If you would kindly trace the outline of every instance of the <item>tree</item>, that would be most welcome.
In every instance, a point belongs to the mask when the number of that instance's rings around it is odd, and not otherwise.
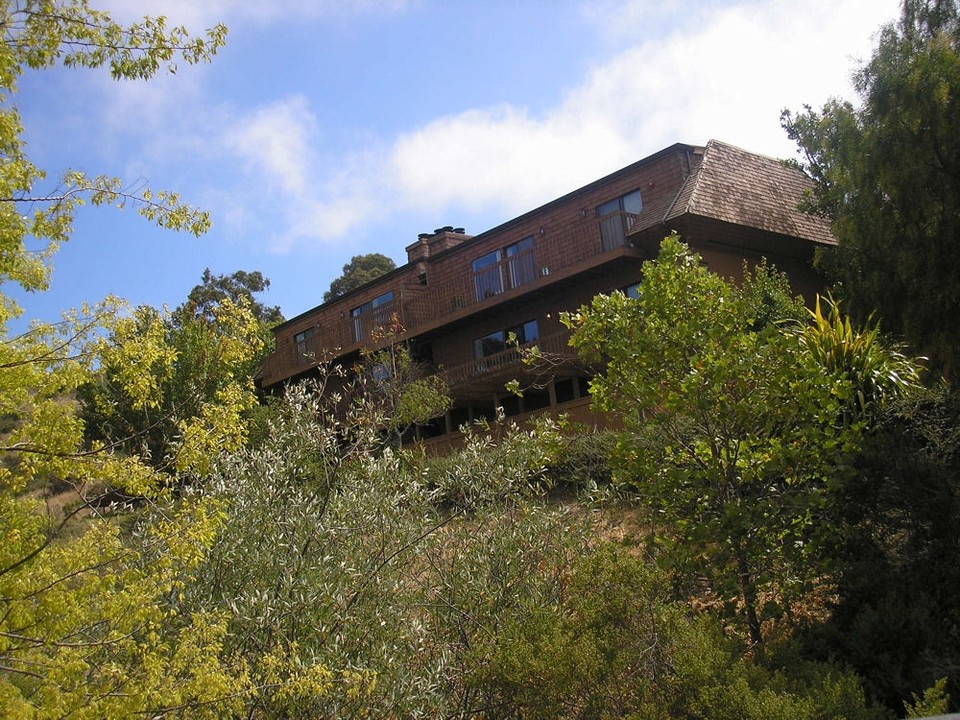
[[[137,308],[129,319],[109,336],[108,346],[125,347],[139,339],[152,338],[164,351],[153,355],[144,349],[133,363],[127,353],[105,352],[93,377],[78,389],[87,441],[102,443],[148,461],[152,467],[173,475],[184,467],[184,452],[196,453],[183,442],[196,422],[206,428],[216,421],[224,432],[229,424],[231,436],[242,442],[246,434],[245,417],[257,403],[252,377],[272,347],[271,323],[282,319],[278,308],[267,308],[252,296],[270,285],[261,273],[238,271],[229,276],[213,276],[209,269],[204,272],[202,284],[192,289],[186,302],[171,313],[146,306]],[[149,401],[130,394],[126,388],[133,381],[150,390]],[[223,450],[236,446],[233,442],[219,449]]]
[[[955,589],[960,585],[960,567],[952,560],[960,543],[960,398],[941,386],[894,399],[879,409],[854,460],[852,476],[832,489],[828,523],[840,529],[829,548],[836,560],[837,598],[828,621],[805,632],[805,643],[813,657],[833,657],[854,669],[862,678],[870,696],[899,712],[904,699],[931,686],[938,678],[947,677],[949,694],[957,711],[960,681],[955,669],[960,663],[960,599]]]
[[[114,329],[92,377],[77,390],[88,442],[101,444],[139,458],[157,470],[172,476],[205,468],[205,458],[238,448],[246,438],[245,415],[257,404],[253,376],[268,345],[269,330],[257,320],[247,300],[241,295],[237,303],[226,297],[216,305],[210,304],[203,314],[169,313],[148,307],[138,307],[129,319]],[[143,394],[132,395],[128,389],[132,383],[143,389]],[[138,348],[139,356],[131,358],[130,347]],[[216,441],[209,445],[204,438]]]
[[[223,620],[203,611],[182,619],[170,615],[166,604],[184,585],[219,524],[217,507],[205,501],[169,506],[167,516],[142,531],[143,544],[137,547],[89,498],[107,483],[155,500],[163,498],[164,477],[139,457],[102,444],[83,445],[83,424],[76,415],[73,393],[105,363],[121,369],[116,380],[133,402],[149,408],[157,396],[151,375],[137,372],[142,365],[169,366],[173,356],[152,318],[131,314],[120,300],[109,298],[98,305],[65,312],[60,324],[34,324],[22,335],[10,336],[7,322],[22,311],[5,293],[0,298],[0,412],[7,422],[0,444],[0,661],[0,706],[11,717],[118,717],[196,708],[197,715],[231,712],[251,686],[242,669],[221,658]],[[7,0],[0,8],[0,158],[0,285],[13,282],[32,292],[47,288],[52,253],[69,238],[74,211],[83,203],[136,207],[139,213],[165,227],[201,233],[210,225],[207,215],[183,205],[174,193],[128,190],[119,179],[65,172],[53,193],[37,192],[46,175],[26,157],[19,114],[14,99],[20,74],[60,64],[92,68],[107,66],[115,79],[145,79],[180,60],[190,63],[208,61],[223,43],[226,29],[219,25],[202,38],[191,38],[183,28],[167,28],[163,18],[149,18],[125,28],[81,0]],[[197,422],[183,429],[182,470],[199,472],[217,447],[233,442],[235,427],[226,428],[218,419],[231,416],[237,397],[220,397]],[[55,485],[72,489],[71,502],[60,509],[51,494]]]
[[[855,439],[856,427],[841,422],[843,402],[853,393],[839,373],[827,373],[795,339],[767,321],[770,308],[787,308],[795,318],[803,309],[790,302],[785,280],[762,266],[747,275],[743,289],[711,273],[673,236],[664,240],[657,261],[645,263],[637,300],[619,293],[595,298],[590,305],[564,319],[574,331],[571,342],[588,360],[606,359],[606,369],[590,383],[596,408],[619,415],[626,429],[618,448],[620,481],[627,480],[663,525],[670,558],[707,578],[724,599],[735,595],[752,642],[762,641],[759,591],[776,586],[788,612],[790,597],[816,576],[812,540],[825,495],[826,482]]]
[[[269,328],[284,321],[280,306],[266,306],[253,296],[269,289],[271,281],[258,271],[250,272],[239,270],[229,275],[213,275],[209,268],[204,270],[201,284],[194,287],[188,295],[187,301],[173,312],[175,317],[189,314],[201,316],[212,319],[215,309],[228,299],[235,304],[243,302],[249,307],[258,321]]]
[[[328,302],[372,281],[396,268],[393,260],[381,253],[371,253],[352,257],[351,261],[344,265],[342,275],[332,281],[329,290],[324,293],[324,302]]]
[[[834,273],[839,293],[852,314],[862,321],[875,311],[887,330],[904,335],[918,350],[931,357],[932,367],[955,379],[960,371],[960,255],[960,74],[960,22],[956,0],[904,0],[900,22],[883,27],[873,57],[853,76],[861,104],[832,100],[818,113],[808,107],[798,114],[784,111],[781,123],[803,153],[802,166],[816,183],[809,207],[831,219],[839,248],[824,264]]]

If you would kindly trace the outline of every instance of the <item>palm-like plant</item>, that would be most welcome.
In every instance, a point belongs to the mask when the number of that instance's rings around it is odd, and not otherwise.
[[[923,358],[911,358],[904,354],[902,345],[885,341],[880,332],[879,323],[870,316],[862,328],[854,327],[849,317],[841,313],[839,301],[830,296],[822,299],[818,294],[813,310],[808,310],[812,323],[796,327],[798,341],[812,359],[830,373],[838,373],[850,383],[852,395],[844,411],[847,420],[857,420],[888,400],[905,395],[911,389],[919,386]]]

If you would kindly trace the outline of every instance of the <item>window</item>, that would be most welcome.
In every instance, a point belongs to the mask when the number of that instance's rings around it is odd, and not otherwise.
[[[307,357],[312,358],[315,350],[313,339],[315,335],[316,328],[312,327],[295,334],[293,339],[295,348],[296,356],[299,358]]]
[[[360,306],[351,309],[351,317],[353,318],[354,334],[355,341],[360,342],[365,338],[365,327],[373,323],[379,325],[386,325],[389,319],[387,312],[391,308],[385,307],[393,302],[393,292],[389,291]],[[364,322],[364,316],[371,313],[375,313]]]
[[[639,292],[640,282],[636,282],[629,285],[625,286],[622,290],[627,297],[635,299],[639,298]]]
[[[517,345],[521,346],[536,341],[539,337],[537,320],[530,320],[523,323],[491,333],[474,341],[474,353],[476,359],[481,359],[504,351]]]
[[[637,217],[643,209],[642,197],[639,189],[606,202],[598,206],[596,210],[596,216],[600,222],[602,249],[607,250],[625,245],[626,234],[632,227]]]
[[[472,266],[477,297],[478,302],[497,295],[503,292],[503,281],[500,262],[501,254],[498,249],[472,261]]]
[[[507,289],[512,289],[530,282],[536,278],[536,267],[534,255],[534,236],[528,236],[500,250],[495,250],[474,260],[472,265],[477,302],[500,294]]]
[[[509,281],[511,288],[516,288],[535,279],[536,273],[533,250],[534,236],[529,236],[506,247],[504,251],[507,259]]]

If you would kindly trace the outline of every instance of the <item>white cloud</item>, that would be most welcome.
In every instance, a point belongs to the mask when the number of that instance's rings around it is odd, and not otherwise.
[[[246,164],[250,173],[259,179],[262,186],[276,189],[284,195],[299,198],[307,194],[311,169],[314,164],[311,148],[316,124],[306,99],[301,96],[295,96],[258,109],[249,115],[236,121],[224,136],[222,143],[227,150],[242,159]]]
[[[714,137],[763,153],[785,157],[794,151],[778,123],[782,108],[798,109],[805,101],[817,106],[833,95],[851,96],[849,77],[856,57],[869,57],[873,30],[897,13],[897,0],[812,0],[801,5],[789,0],[774,0],[722,7],[715,3],[702,13],[672,7],[673,33],[629,47],[601,64],[557,107],[537,119],[523,108],[507,105],[444,117],[397,138],[391,156],[392,177],[403,203],[439,212],[448,206],[497,208],[516,213],[675,142],[703,143]],[[647,11],[661,21],[666,11],[662,6],[653,11],[650,0],[625,3],[621,13],[605,11],[617,33],[642,37]]]
[[[375,139],[363,147],[330,148],[306,97],[293,96],[250,110],[209,109],[178,118],[171,143],[198,148],[210,158],[218,149],[241,164],[225,174],[210,196],[218,217],[239,230],[257,229],[275,252],[288,252],[299,246],[336,242],[400,211],[416,210],[440,219],[455,211],[509,216],[531,208],[675,142],[703,143],[714,137],[766,154],[786,156],[793,150],[779,125],[780,109],[820,104],[831,95],[851,96],[849,78],[856,57],[869,57],[872,31],[897,14],[898,0],[754,0],[743,3],[708,2],[698,12],[685,3],[610,0],[589,22],[601,38],[617,36],[610,53],[580,78],[565,79],[573,89],[552,109],[536,113],[520,105],[502,104],[444,116],[393,137]],[[267,21],[276,7],[288,14],[328,11],[332,4],[300,0],[280,6],[265,0],[216,0],[203,4],[203,12],[231,14]],[[184,104],[182,84],[177,86],[178,98],[148,83],[154,95],[129,95],[128,110],[159,123],[169,118],[172,103]],[[180,0],[152,0],[145,9],[188,11],[201,4]],[[355,10],[373,5],[364,0],[350,6]]]

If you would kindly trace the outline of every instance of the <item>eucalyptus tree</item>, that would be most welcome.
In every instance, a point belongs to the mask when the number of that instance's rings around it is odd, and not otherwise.
[[[882,27],[873,57],[859,68],[854,77],[859,103],[834,98],[818,111],[808,107],[797,113],[784,111],[781,122],[802,153],[801,166],[816,182],[809,208],[830,218],[839,244],[834,256],[825,257],[824,265],[833,271],[838,291],[852,314],[862,322],[875,311],[886,330],[903,335],[916,349],[930,357],[934,368],[955,379],[960,371],[960,326],[955,319],[960,316],[960,177],[955,170],[960,164],[960,16],[956,0],[903,0],[900,20]]]

